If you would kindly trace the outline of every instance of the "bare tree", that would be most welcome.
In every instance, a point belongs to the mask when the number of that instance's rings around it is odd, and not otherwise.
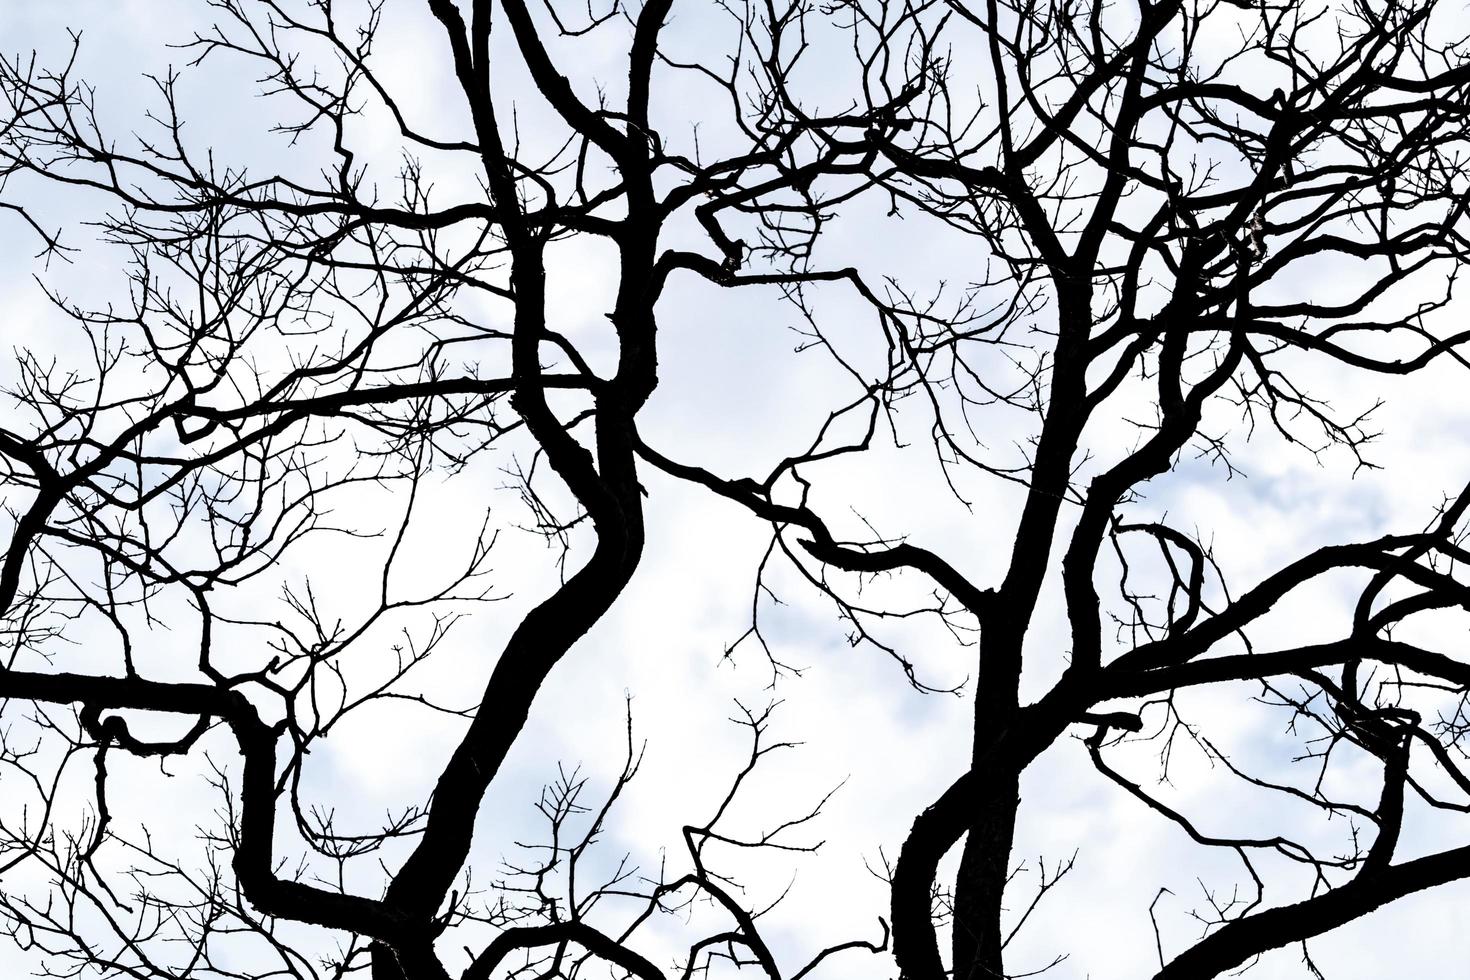
[[[704,487],[771,525],[748,632],[779,679],[789,668],[759,617],[779,565],[834,603],[853,640],[892,655],[912,686],[933,690],[893,623],[930,619],[972,659],[974,724],[969,765],[936,800],[913,801],[914,825],[888,869],[894,958],[910,980],[1018,976],[1004,950],[1072,864],[1065,858],[1027,878],[1013,854],[1023,773],[1080,726],[1097,772],[1197,843],[1239,856],[1252,890],[1200,912],[1206,934],[1170,957],[1160,936],[1158,978],[1215,977],[1276,948],[1310,940],[1406,895],[1470,875],[1470,845],[1406,859],[1397,852],[1410,808],[1470,810],[1462,744],[1470,667],[1420,622],[1468,602],[1459,573],[1470,486],[1404,532],[1283,557],[1264,578],[1230,582],[1207,533],[1172,525],[1147,494],[1192,453],[1229,478],[1242,443],[1258,431],[1348,469],[1373,466],[1375,396],[1344,412],[1311,393],[1313,378],[1406,375],[1463,358],[1450,310],[1464,248],[1469,75],[1451,12],[1427,2],[959,3],[722,4],[699,13],[707,38],[671,40],[672,0],[573,13],[514,0],[427,0],[465,129],[427,132],[380,71],[385,4],[217,0],[215,25],[183,45],[192,70],[242,58],[271,95],[305,170],[262,174],[193,145],[185,125],[188,72],[160,77],[147,128],[120,138],[75,68],[18,56],[2,63],[4,204],[39,236],[44,256],[68,254],[32,187],[96,195],[103,248],[128,256],[126,307],[47,294],[85,341],[80,369],[19,353],[0,448],[12,528],[0,580],[8,648],[0,694],[35,737],[7,732],[0,760],[33,805],[1,829],[0,872],[42,876],[41,892],[4,896],[12,936],[80,975],[337,977],[369,967],[375,979],[671,974],[639,950],[643,929],[658,912],[707,905],[719,923],[690,941],[676,975],[744,968],[798,980],[843,951],[888,943],[840,939],[804,965],[779,962],[753,909],[706,852],[714,845],[796,852],[823,799],[752,834],[727,829],[731,800],[771,749],[769,712],[740,710],[752,752],[716,812],[685,827],[684,872],[615,866],[591,888],[576,874],[641,757],[629,720],[626,767],[596,805],[581,774],[563,771],[540,800],[548,835],[485,892],[468,878],[476,816],[549,675],[627,588],[645,549],[643,467]],[[763,474],[719,474],[644,440],[636,422],[658,385],[658,312],[673,280],[691,275],[714,286],[775,288],[851,382],[815,436]],[[420,494],[435,475],[469,472],[493,445],[518,452],[514,479],[564,573],[516,624],[473,707],[436,704],[409,680],[469,607],[496,600],[489,519],[444,581],[408,589],[394,573]],[[978,478],[1014,486],[1022,501],[993,582],[914,527],[877,529],[829,504],[833,474],[917,425],[957,498]],[[301,800],[305,756],[349,713],[390,701],[460,720],[430,796],[367,832]],[[186,755],[226,738],[244,762],[212,771],[224,819],[193,865],[110,826],[109,767],[118,757]],[[1254,789],[1313,807],[1339,834],[1331,849],[1185,812],[1117,761],[1139,743],[1157,747],[1165,769],[1185,740]],[[372,598],[355,621],[325,615],[309,585],[285,581],[280,613],[237,601],[329,534],[366,534],[336,502],[392,501]],[[963,289],[930,292],[868,263],[833,261],[836,217],[871,203],[962,244],[976,269]],[[1190,691],[1231,684],[1284,711],[1315,771],[1300,785],[1242,769],[1188,715]],[[580,346],[548,320],[548,257],[566,240],[598,242],[614,275],[611,356]],[[1271,615],[1326,578],[1350,580],[1358,596],[1334,632],[1297,647],[1274,642]],[[91,823],[67,832],[62,774],[76,760],[95,762]],[[870,359],[850,357],[850,324],[822,306],[837,291],[863,302]],[[72,670],[45,666],[61,645],[106,629],[111,652]],[[617,77],[593,77],[578,57],[592,37],[621,44]],[[324,967],[303,951],[305,926],[349,937]],[[359,653],[390,624],[404,633],[379,664]],[[446,937],[495,932],[453,968]],[[305,855],[293,871],[276,839],[290,823]],[[248,939],[272,967],[243,966],[232,950]],[[395,160],[365,146],[383,131],[397,133]],[[150,712],[191,726],[147,735]],[[1065,649],[1037,649],[1050,623],[1068,638]],[[893,582],[918,582],[922,600],[908,603]],[[1308,286],[1303,269],[1339,272]]]
[[[795,58],[779,49],[802,16],[795,8],[733,21],[739,54],[721,77],[737,95],[729,151],[710,161],[668,146],[650,122],[650,88],[668,3],[629,15],[615,5],[583,26],[543,23],[524,5],[499,8],[515,43],[491,45],[491,3],[464,10],[447,0],[430,4],[470,125],[452,138],[420,132],[375,72],[381,5],[218,3],[216,25],[183,46],[193,64],[243,57],[283,105],[280,130],[332,159],[313,181],[226,166],[190,143],[180,105],[188,75],[159,77],[151,129],[118,141],[73,69],[17,57],[0,70],[8,103],[4,157],[10,188],[32,176],[110,198],[101,238],[128,256],[130,306],[101,308],[50,293],[90,347],[91,371],[60,368],[21,352],[12,396],[19,410],[1,436],[13,525],[0,581],[10,646],[2,691],[11,712],[34,703],[31,722],[62,755],[38,757],[14,735],[4,758],[43,813],[6,830],[6,867],[39,866],[59,897],[5,899],[12,936],[75,968],[132,975],[235,974],[217,949],[253,933],[279,973],[338,977],[370,965],[374,977],[447,977],[435,942],[449,927],[480,922],[502,929],[462,975],[492,976],[519,951],[548,949],[553,974],[576,975],[590,957],[633,975],[661,975],[630,941],[650,915],[703,899],[724,909],[726,922],[688,946],[685,976],[723,957],[778,970],[754,920],[704,854],[709,840],[739,841],[716,814],[686,831],[690,869],[672,880],[618,874],[597,887],[577,886],[574,869],[602,823],[594,818],[578,845],[563,846],[582,797],[582,783],[564,777],[542,802],[553,832],[543,863],[516,871],[534,884],[471,900],[465,875],[477,811],[548,674],[625,588],[645,546],[634,420],[656,385],[656,307],[670,273],[691,266],[728,281],[746,249],[726,239],[718,260],[658,249],[659,234],[678,217],[723,208],[772,209],[772,227],[819,223],[809,178],[835,166],[861,172],[870,149],[827,147],[773,95]],[[445,582],[409,588],[395,569],[423,482],[435,471],[459,471],[506,438],[531,449],[519,478],[543,536],[562,549],[569,571],[513,630],[475,707],[432,704],[407,676],[437,649],[468,604],[499,598],[486,581],[494,538],[483,532]],[[386,698],[464,717],[466,722],[426,804],[409,806],[376,831],[346,830],[299,796],[304,756],[349,713]],[[226,818],[199,871],[113,833],[106,806],[110,757],[185,754],[216,728],[229,730],[244,766],[216,776]],[[352,622],[324,614],[309,583],[285,582],[284,611],[252,614],[218,598],[274,571],[309,538],[373,530],[330,517],[336,501],[374,490],[402,515],[387,528],[376,599]],[[546,249],[569,236],[598,237],[614,249],[618,281],[611,319],[618,353],[602,372],[546,321]],[[553,61],[547,44],[627,24],[631,31],[618,107],[582,100]],[[33,668],[80,620],[99,617],[114,630],[118,659],[87,674]],[[553,134],[549,156],[518,147],[517,103],[491,98],[492,68],[517,58]],[[96,758],[96,818],[80,837],[52,826],[60,770],[77,755]],[[191,669],[163,680],[133,656],[189,617],[196,640]],[[325,927],[351,936],[323,973],[284,933],[284,922]],[[472,161],[469,197],[439,205],[424,156]],[[397,128],[405,154],[385,176],[353,146],[385,121]],[[192,719],[187,735],[155,739],[134,732],[139,710]],[[367,668],[358,649],[390,620],[404,631],[387,662]],[[406,840],[378,891],[353,889],[354,870]],[[779,266],[811,236],[781,232],[748,250]],[[635,908],[611,935],[589,924],[588,911],[613,899]],[[289,813],[308,858],[289,871],[275,839]],[[788,816],[748,846],[778,849],[807,818]],[[767,716],[746,716],[761,759]],[[23,193],[9,204],[42,230]],[[537,954],[514,968],[541,974],[547,959]],[[137,895],[114,884],[119,860]],[[865,126],[860,114],[822,124]],[[238,658],[237,644],[270,656]],[[553,898],[552,868],[567,890]]]

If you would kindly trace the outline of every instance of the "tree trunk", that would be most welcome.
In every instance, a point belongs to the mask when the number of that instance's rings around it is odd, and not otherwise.
[[[965,839],[955,885],[953,920],[953,975],[956,980],[991,980],[1004,976],[1002,946],[1004,938],[1001,919],[1019,800],[1017,774],[1007,773],[979,781],[983,796],[976,800],[976,812]]]

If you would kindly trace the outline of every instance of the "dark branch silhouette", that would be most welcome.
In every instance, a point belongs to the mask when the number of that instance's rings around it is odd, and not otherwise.
[[[1195,453],[1226,479],[1253,434],[1352,472],[1374,465],[1376,380],[1465,362],[1452,302],[1466,252],[1470,69],[1432,1],[1080,3],[859,0],[569,9],[510,0],[372,1],[214,0],[212,28],[181,40],[182,70],[155,78],[153,104],[121,123],[71,59],[0,59],[0,209],[48,263],[73,259],[85,234],[47,216],[58,192],[97,204],[89,225],[128,302],[69,296],[40,278],[54,317],[71,325],[72,365],[19,349],[8,372],[0,470],[9,528],[0,574],[0,761],[7,809],[0,813],[0,874],[41,876],[42,890],[0,891],[0,923],[60,975],[241,976],[234,949],[248,942],[265,975],[421,980],[610,975],[652,979],[741,969],[781,980],[837,971],[854,950],[889,955],[907,980],[1025,976],[1005,951],[1073,862],[1023,875],[1014,852],[1022,773],[1081,725],[1096,773],[1160,826],[1239,857],[1254,894],[1208,901],[1203,936],[1172,955],[1158,931],[1159,979],[1214,977],[1470,872],[1470,847],[1402,858],[1406,811],[1470,809],[1463,754],[1470,662],[1412,629],[1429,614],[1469,610],[1466,485],[1416,529],[1279,556],[1259,581],[1229,581],[1209,536],[1151,508],[1148,488]],[[595,805],[590,777],[562,769],[539,801],[547,831],[485,891],[470,887],[475,821],[554,671],[578,671],[576,648],[639,574],[651,471],[700,487],[770,526],[744,640],[763,647],[776,685],[791,670],[759,618],[779,567],[832,603],[852,642],[894,658],[908,686],[972,698],[969,764],[937,799],[912,801],[913,827],[886,869],[892,905],[873,937],[838,937],[807,962],[785,963],[731,872],[747,850],[799,857],[825,796],[753,828],[731,826],[730,804],[771,750],[771,711],[739,710],[753,747],[713,815],[690,823],[665,869],[578,873],[642,757],[629,719],[626,766]],[[660,318],[674,289],[779,294],[802,337],[847,379],[818,430],[762,473],[720,473],[638,429],[660,381]],[[408,582],[404,545],[430,483],[471,471],[501,446],[518,454],[510,474],[560,572],[511,629],[482,689],[460,704],[437,703],[413,683],[463,616],[506,596],[491,570],[497,524],[470,513],[456,554]],[[456,744],[431,766],[433,792],[367,831],[303,799],[305,759],[348,715],[388,703],[452,720]],[[834,461],[857,465],[919,424],[945,486],[965,505],[977,477],[1023,495],[1012,526],[975,512],[1005,560],[993,581],[973,574],[974,558],[914,527],[879,530],[833,503]],[[1152,742],[1166,772],[1182,739],[1256,790],[1309,805],[1350,835],[1334,854],[1287,836],[1230,831],[1228,814],[1189,814],[1118,760],[1129,745]],[[208,761],[221,816],[193,866],[112,825],[119,756],[162,759],[229,750],[240,764]],[[249,68],[301,167],[270,174],[193,142],[184,105],[192,77],[221,61]],[[1289,720],[1320,775],[1307,786],[1248,771],[1188,718],[1187,691],[1242,682]],[[876,263],[840,260],[838,217],[876,202],[886,222],[922,222],[974,261],[964,287],[906,283]],[[385,9],[424,16],[454,89],[453,132],[417,119],[383,69]],[[606,351],[559,331],[548,309],[551,256],[570,239],[597,243],[614,280]],[[361,610],[340,619],[291,568],[334,535],[379,543]],[[1343,628],[1306,646],[1273,642],[1267,617],[1326,580],[1356,583]],[[965,685],[930,682],[893,622],[931,620],[968,659]],[[718,920],[671,969],[642,945],[654,917],[699,906]],[[87,761],[92,802],[84,832],[68,831],[65,772]],[[1352,800],[1331,795],[1324,774],[1369,759],[1378,781]],[[1359,378],[1364,404],[1344,411],[1311,391],[1330,371]],[[834,294],[857,303],[875,359],[849,356],[857,325],[821,305]],[[591,40],[618,52],[615,74],[597,78],[578,54]],[[1309,895],[1274,880],[1267,859],[1310,870]],[[303,951],[312,926],[340,945],[325,965]],[[676,18],[697,17],[716,41],[670,38]],[[248,583],[279,585],[273,609],[237,599]],[[1063,624],[1066,650],[1036,648],[1044,622]],[[399,140],[387,167],[363,135]],[[918,601],[892,598],[891,582],[919,583]]]

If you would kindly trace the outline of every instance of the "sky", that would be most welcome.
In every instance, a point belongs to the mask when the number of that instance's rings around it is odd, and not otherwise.
[[[741,830],[803,812],[839,783],[822,816],[792,840],[824,843],[816,854],[720,855],[749,882],[752,904],[764,904],[793,884],[767,926],[785,962],[795,965],[830,943],[878,936],[887,890],[869,869],[895,854],[914,815],[963,769],[970,735],[968,697],[916,692],[881,651],[850,645],[829,604],[780,566],[768,582],[786,605],[761,607],[778,657],[805,669],[770,686],[770,666],[753,645],[724,654],[749,623],[753,584],[769,531],[738,508],[655,473],[647,473],[649,542],[642,569],[612,611],[554,672],[482,809],[474,861],[481,884],[541,832],[533,806],[559,763],[582,767],[592,794],[605,791],[622,763],[624,710],[647,745],[642,769],[615,809],[598,852],[614,864],[626,851],[645,868],[681,861],[680,827],[708,816],[747,753],[735,702],[758,709],[777,699],[772,736],[802,743],[771,757],[732,816]],[[1463,382],[1447,367],[1402,383],[1364,382],[1327,373],[1321,389],[1347,405],[1385,397],[1373,458],[1382,468],[1356,472],[1345,453],[1315,459],[1267,433],[1238,443],[1238,476],[1195,460],[1151,485],[1136,510],[1201,530],[1235,583],[1249,582],[1315,545],[1421,528],[1439,501],[1470,478]],[[1026,772],[1015,856],[1031,873],[1075,856],[1075,867],[1018,936],[1008,963],[1019,973],[1068,957],[1045,975],[1065,980],[1145,976],[1157,959],[1148,909],[1154,898],[1166,956],[1197,938],[1206,888],[1224,895],[1247,879],[1229,855],[1205,854],[1092,770],[1076,729]],[[805,442],[850,382],[816,351],[797,353],[796,315],[769,290],[727,291],[680,280],[661,309],[660,386],[640,421],[645,439],[668,454],[731,474],[756,472]],[[418,682],[446,697],[473,698],[511,627],[555,581],[554,553],[513,526],[526,520],[504,470],[511,458],[497,450],[453,478],[429,481],[394,581],[406,591],[425,587],[467,552],[466,516],[489,510],[501,534],[492,558],[498,600],[460,624]],[[906,447],[887,445],[824,470],[819,497],[828,513],[860,513],[877,528],[937,547],[981,583],[1001,573],[1021,496],[1013,485],[966,476],[966,506],[947,494],[918,416],[906,420]],[[189,60],[174,44],[207,25],[210,12],[194,0],[6,0],[0,7],[4,51],[65,52],[67,28],[83,27],[79,73],[95,81],[100,111],[126,131],[151,95],[146,75]],[[423,798],[457,734],[455,721],[397,710],[350,717],[307,762],[305,793],[364,823]],[[86,247],[72,263],[29,261],[35,245],[16,221],[0,222],[2,345],[73,356],[74,335],[42,298],[33,276],[65,293],[123,295],[116,253],[87,241],[94,197],[28,187],[45,214]],[[1403,975],[1456,976],[1470,887],[1454,886],[1416,896],[1312,943],[1313,957],[1331,980]],[[852,261],[923,289],[975,278],[976,246],[917,217],[890,222],[877,202],[856,205],[823,256],[834,264]],[[189,136],[264,169],[312,166],[310,151],[267,133],[277,103],[254,97],[251,68],[222,61],[188,77]],[[378,65],[408,114],[436,134],[464,126],[435,24],[401,0],[390,0]],[[120,765],[110,801],[119,828],[146,828],[186,852],[220,805],[194,762]],[[1183,748],[1163,792],[1212,830],[1276,827],[1323,833],[1277,797],[1245,791],[1217,764]],[[1283,714],[1261,707],[1244,687],[1189,696],[1188,709],[1214,743],[1264,776],[1302,779]],[[604,312],[614,282],[605,251],[576,239],[554,248],[550,318],[596,358],[611,352]],[[374,543],[327,539],[294,552],[281,576],[311,576],[325,607],[351,620],[375,586]],[[1308,593],[1269,622],[1273,646],[1317,635],[1351,614],[1351,582],[1332,581]],[[927,633],[896,629],[926,680],[941,688],[971,679],[970,652]],[[1053,582],[1027,649],[1041,667],[1026,677],[1029,694],[1041,692],[1067,643],[1059,593]],[[824,293],[820,311],[856,357],[872,357],[874,322],[851,299]],[[577,79],[615,79],[627,33],[613,23],[580,46]],[[689,44],[725,23],[712,5],[679,2],[669,32],[675,44]],[[1464,840],[1466,820],[1414,815],[1409,850]],[[896,974],[888,958],[849,954],[824,975],[876,980]],[[694,91],[670,85],[656,91],[657,110],[668,118],[705,109]],[[1268,980],[1306,975],[1295,948],[1265,956],[1252,975]],[[0,941],[0,976],[43,969],[37,958]],[[437,184],[446,199],[473,189],[472,175],[446,166]],[[674,921],[655,924],[648,949],[675,949],[686,927]],[[1138,778],[1156,775],[1155,747],[1119,752]],[[77,635],[82,664],[108,642],[101,631]],[[1122,424],[1091,436],[1104,451],[1131,440]],[[368,153],[393,154],[392,134],[361,132]],[[361,500],[343,519],[371,523],[383,501]],[[162,671],[184,642],[174,637],[151,654]],[[525,138],[547,140],[527,99]],[[1002,418],[991,445],[1003,447],[1020,432]]]

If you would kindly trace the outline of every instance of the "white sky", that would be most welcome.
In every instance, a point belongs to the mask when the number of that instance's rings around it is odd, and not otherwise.
[[[765,529],[738,509],[649,472],[649,544],[641,572],[611,613],[554,673],[482,810],[476,882],[489,882],[500,857],[534,833],[531,806],[558,762],[583,763],[595,786],[605,786],[619,767],[624,692],[631,692],[638,734],[649,741],[645,768],[614,814],[604,853],[628,851],[651,867],[664,847],[680,871],[679,826],[706,815],[745,751],[740,734],[728,723],[733,697],[761,707],[769,670],[753,646],[726,665],[720,654],[744,630]],[[788,964],[831,942],[876,936],[887,892],[863,867],[896,852],[911,819],[964,765],[969,737],[967,698],[914,693],[894,664],[872,649],[850,649],[829,608],[787,573],[776,574],[787,608],[767,611],[780,656],[809,669],[780,683],[776,736],[805,741],[800,750],[775,757],[752,794],[750,815],[794,815],[842,779],[848,780],[806,839],[825,839],[823,851],[750,868],[754,904],[797,882],[768,925]],[[1351,459],[1329,453],[1320,464],[1267,436],[1239,446],[1244,479],[1196,463],[1152,484],[1135,514],[1168,514],[1176,527],[1202,529],[1238,588],[1313,545],[1420,528],[1439,499],[1470,477],[1463,382],[1445,370],[1384,386],[1383,438],[1372,455],[1384,468],[1351,478]],[[1147,907],[1162,887],[1172,892],[1158,906],[1167,955],[1200,934],[1187,912],[1202,905],[1201,882],[1225,893],[1243,880],[1238,864],[1199,849],[1092,771],[1079,741],[1064,740],[1026,774],[1015,858],[1033,868],[1077,853],[1076,870],[1040,908],[1009,957],[1016,972],[1070,954],[1048,977],[1105,980],[1145,976],[1156,960]],[[753,473],[806,440],[843,383],[816,352],[794,356],[793,313],[770,295],[732,294],[682,280],[661,310],[661,386],[642,418],[644,436],[663,451],[734,476]],[[1020,497],[1014,488],[979,479],[967,484],[972,510],[948,498],[916,417],[907,450],[884,449],[831,470],[820,492],[827,514],[857,509],[877,527],[935,547],[985,585],[1002,566]],[[110,118],[135,119],[148,92],[138,75],[184,59],[162,45],[184,39],[207,11],[190,0],[5,0],[0,9],[4,50],[64,51],[66,26],[85,26],[82,64]],[[454,726],[419,715],[366,713],[341,728],[307,765],[311,794],[362,820],[419,801],[454,740]],[[1414,897],[1313,944],[1314,958],[1332,980],[1459,973],[1470,886],[1457,886]],[[452,638],[424,683],[472,698],[519,613],[542,594],[553,572],[538,540],[505,534],[498,549],[496,580],[513,598],[482,610]],[[833,245],[832,262],[854,260],[921,285],[964,277],[975,261],[972,244],[920,221],[882,222],[881,213],[856,215]],[[396,80],[405,109],[434,133],[462,126],[433,23],[391,0],[392,31],[380,41],[384,77]],[[464,548],[463,515],[491,506],[505,523],[521,520],[495,455],[433,492],[412,544],[409,579],[427,578]],[[119,767],[112,804],[117,822],[187,836],[195,824],[210,824],[217,801],[182,762],[168,780],[150,766]],[[188,92],[192,137],[249,154],[257,167],[288,158],[284,146],[258,134],[272,107],[238,97],[249,70],[213,70]],[[1208,829],[1302,825],[1301,816],[1272,797],[1241,792],[1227,774],[1184,751],[1170,796]],[[1190,698],[1211,739],[1264,776],[1288,777],[1284,716],[1260,709],[1245,688]],[[0,342],[51,350],[67,342],[30,280],[32,244],[13,220],[0,226],[9,261],[0,266]],[[574,242],[558,249],[552,320],[596,351],[612,278],[597,248]],[[1272,621],[1273,646],[1334,629],[1350,615],[1348,584],[1316,589]],[[349,617],[364,582],[348,546],[333,543],[293,559]],[[1026,678],[1034,691],[1052,678],[1065,646],[1065,619],[1055,593],[1040,611],[1028,651],[1042,669]],[[955,683],[972,674],[966,651],[915,635],[914,659],[935,683]],[[76,265],[41,272],[74,288],[123,288],[107,250],[89,249]],[[578,69],[615,79],[625,35],[614,25],[585,44]],[[1415,820],[1404,851],[1464,838],[1466,819]],[[838,334],[861,350],[872,322],[836,295],[828,300]],[[893,976],[890,961],[851,953],[824,973],[858,980]],[[673,38],[685,38],[714,23],[713,4],[676,2]],[[87,216],[84,195],[39,197],[57,224]],[[1254,977],[1303,977],[1297,950],[1267,956]],[[35,959],[0,943],[0,976],[39,969]],[[1352,391],[1340,377],[1321,382],[1340,399],[1369,402],[1380,389]],[[661,111],[678,116],[685,91],[658,89]],[[1137,776],[1152,772],[1148,750],[1128,757]],[[463,175],[444,175],[445,198],[466,186]],[[660,923],[657,938],[677,944],[678,923]],[[1095,442],[1126,438],[1121,427],[1096,432]]]

